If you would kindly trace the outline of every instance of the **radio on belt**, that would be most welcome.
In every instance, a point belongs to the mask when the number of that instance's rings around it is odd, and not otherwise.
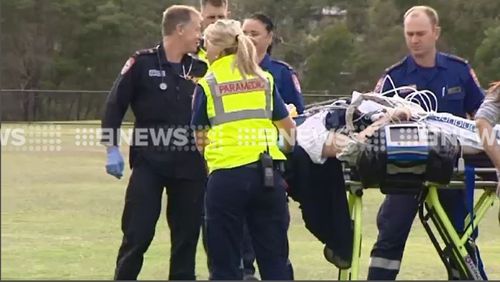
[[[264,132],[266,140],[266,151],[262,152],[259,157],[260,162],[260,166],[262,170],[262,174],[265,188],[273,188],[274,186],[274,171],[273,160],[270,154],[267,136],[267,132],[265,130]]]
[[[264,182],[264,187],[269,188],[273,188],[274,186],[274,175],[273,160],[269,153],[267,152],[262,152],[260,155],[260,161]]]

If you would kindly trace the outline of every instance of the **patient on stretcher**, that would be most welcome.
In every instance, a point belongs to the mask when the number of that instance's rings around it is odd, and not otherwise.
[[[295,150],[288,157],[286,179],[290,187],[290,196],[300,203],[303,218],[308,230],[325,244],[325,253],[335,254],[335,258],[326,256],[328,260],[340,268],[349,267],[351,256],[352,231],[346,193],[342,162],[355,165],[360,153],[360,147],[372,138],[375,133],[387,125],[405,123],[420,124],[438,131],[449,137],[455,137],[458,141],[457,147],[465,154],[475,154],[482,151],[482,145],[477,135],[474,122],[447,114],[423,109],[420,105],[397,98],[382,97],[378,94],[366,94],[354,93],[352,98],[340,99],[319,105],[314,105],[305,110],[305,114],[296,118],[297,129]],[[500,138],[500,126],[497,125],[494,130],[497,143]]]
[[[352,245],[353,231],[349,213],[342,164],[335,156],[350,140],[348,132],[344,130],[346,110],[338,108],[320,111],[303,120],[297,133],[297,145],[292,153],[288,157],[287,168],[285,178],[289,185],[289,194],[295,201],[299,202],[306,228],[321,241],[325,244],[325,258],[341,269],[349,268],[352,256]],[[362,142],[379,127],[390,120],[397,121],[409,120],[409,111],[404,108],[383,110],[375,110],[363,116],[356,114],[356,128],[366,128],[353,138]],[[337,103],[348,105],[350,101],[346,100]],[[296,121],[301,123],[301,117]]]
[[[307,117],[299,117],[297,131],[297,145],[301,146],[308,154],[313,162],[319,164],[324,163],[330,156],[345,161],[349,161],[349,155],[357,152],[346,152],[351,144],[355,148],[353,143],[363,143],[383,126],[396,123],[409,122],[419,123],[457,138],[464,154],[475,154],[483,152],[482,142],[477,135],[474,121],[468,120],[445,113],[438,113],[434,111],[427,112],[416,104],[412,102],[401,103],[398,98],[394,98],[396,103],[390,104],[392,98],[386,97],[378,97],[374,94],[358,94],[352,97],[357,101],[352,102],[348,99],[341,99],[323,107]],[[500,143],[500,125],[495,125],[492,138]]]

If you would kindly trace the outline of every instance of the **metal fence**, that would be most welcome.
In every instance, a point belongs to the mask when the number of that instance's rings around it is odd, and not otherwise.
[[[66,121],[97,120],[101,119],[103,111],[104,104],[108,91],[59,90],[32,90],[10,89],[0,89],[0,108],[2,121]],[[343,96],[338,94],[332,94],[326,91],[308,91],[303,94],[306,105],[307,104]],[[133,116],[129,110],[125,117],[125,121],[133,121]]]

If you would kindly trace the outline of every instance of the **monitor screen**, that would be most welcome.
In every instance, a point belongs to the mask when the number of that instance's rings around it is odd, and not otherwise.
[[[417,142],[421,141],[421,140],[419,132],[418,127],[392,127],[390,130],[390,140],[393,142]]]

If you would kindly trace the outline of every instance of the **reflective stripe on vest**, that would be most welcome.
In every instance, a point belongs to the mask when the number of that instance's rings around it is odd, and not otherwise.
[[[384,258],[376,257],[371,257],[369,267],[372,268],[379,268],[389,270],[399,271],[401,262],[400,260],[392,260]]]
[[[272,104],[272,95],[270,87],[270,83],[267,79],[265,82],[265,88],[266,104],[265,109],[245,110],[229,112],[225,112],[223,103],[222,99],[223,95],[221,95],[220,91],[219,86],[213,73],[209,73],[205,78],[210,89],[211,94],[213,101],[215,113],[215,116],[209,119],[212,126],[216,126],[225,123],[247,119],[271,119],[272,117],[271,102]]]

